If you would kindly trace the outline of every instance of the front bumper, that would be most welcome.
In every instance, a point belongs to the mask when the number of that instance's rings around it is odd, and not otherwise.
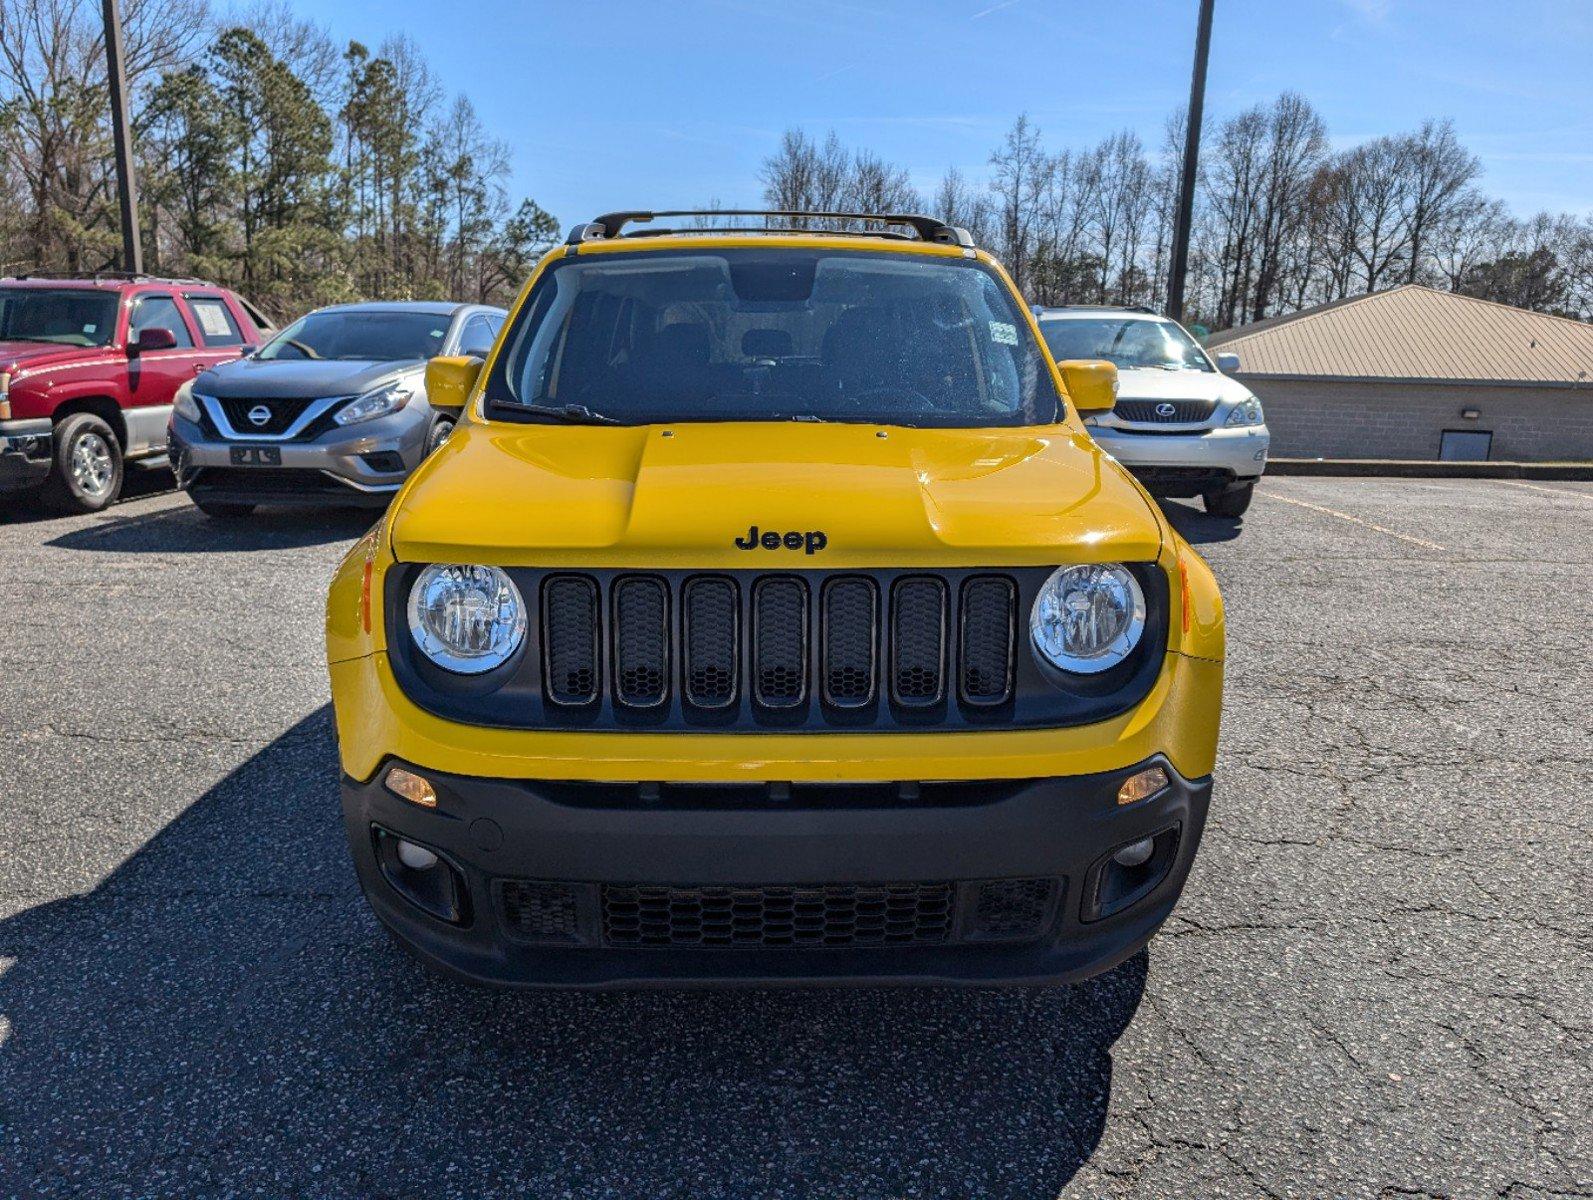
[[[1214,486],[1253,481],[1264,472],[1271,437],[1266,426],[1222,427],[1185,432],[1129,431],[1120,426],[1093,424],[1086,427],[1099,446],[1143,481],[1149,490],[1166,495],[1195,495]]]
[[[369,781],[343,780],[343,814],[359,880],[377,916],[421,960],[478,982],[502,985],[611,987],[812,983],[1048,984],[1075,981],[1115,966],[1143,946],[1176,904],[1200,840],[1210,796],[1210,779],[1186,780],[1160,755],[1131,767],[1092,775],[972,782],[946,792],[929,785],[894,796],[860,784],[727,791],[703,784],[660,789],[473,777],[422,770],[439,795],[436,809],[418,808],[383,787],[387,766]],[[940,896],[942,920],[927,938],[863,944],[857,935],[887,884],[900,894]],[[440,855],[430,872],[451,872],[460,892],[454,923],[423,909],[424,889],[443,876],[415,875],[393,856],[397,837]],[[1136,805],[1115,803],[1121,779],[1152,763],[1168,772],[1169,787]],[[1150,837],[1156,838],[1156,857],[1124,886],[1108,864],[1117,848]],[[734,908],[720,934],[737,944],[702,946],[693,914],[704,899]],[[636,896],[652,895],[654,914],[641,920],[656,944],[636,944]],[[789,928],[769,923],[768,906],[794,897],[799,909]],[[817,915],[823,894],[841,897],[842,916]],[[527,920],[526,896],[538,907]]]
[[[35,488],[44,482],[51,468],[53,445],[53,426],[48,418],[0,422],[0,493]]]
[[[268,439],[225,440],[198,424],[174,415],[168,432],[171,460],[180,485],[197,499],[226,503],[263,504],[322,504],[338,506],[384,507],[423,458],[434,413],[426,405],[414,403],[390,415],[345,429],[332,430],[309,442]],[[266,449],[277,451],[281,462],[271,465],[240,465],[234,461],[234,450]]]

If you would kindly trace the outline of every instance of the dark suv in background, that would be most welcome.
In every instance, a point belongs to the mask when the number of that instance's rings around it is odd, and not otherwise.
[[[38,490],[49,507],[65,512],[94,512],[113,502],[121,490],[125,462],[165,455],[168,418],[177,391],[200,373],[251,350],[272,333],[272,324],[260,311],[229,290],[198,280],[126,275],[75,278],[29,275],[0,280],[0,493]]]

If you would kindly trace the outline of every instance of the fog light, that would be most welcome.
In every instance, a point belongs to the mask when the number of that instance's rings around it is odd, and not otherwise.
[[[431,784],[419,775],[398,767],[393,767],[387,772],[384,783],[387,789],[394,794],[421,807],[436,808],[438,802],[436,793]]]
[[[399,840],[397,850],[398,858],[405,866],[415,870],[428,870],[438,862],[438,855],[423,847],[407,841]]]
[[[1150,797],[1168,786],[1170,780],[1165,770],[1159,766],[1154,766],[1138,772],[1124,780],[1119,789],[1116,802],[1120,805],[1131,804]]]
[[[1155,838],[1147,838],[1123,847],[1113,854],[1113,861],[1123,867],[1134,867],[1142,865],[1150,859],[1155,847]],[[401,858],[405,848],[408,848],[409,843],[402,843],[400,849]]]

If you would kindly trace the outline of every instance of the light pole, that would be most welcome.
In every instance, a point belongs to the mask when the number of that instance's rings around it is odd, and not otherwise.
[[[1187,115],[1185,144],[1174,234],[1167,306],[1167,316],[1182,322],[1194,198],[1198,166],[1198,157],[1214,0],[1201,0],[1189,105]]]
[[[118,0],[103,0],[106,56],[122,239],[121,270],[141,274],[143,266],[137,208],[137,193],[133,162],[124,65],[124,50]]]

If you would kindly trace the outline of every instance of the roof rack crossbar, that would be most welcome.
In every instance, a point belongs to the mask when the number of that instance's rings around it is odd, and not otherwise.
[[[739,217],[785,218],[801,221],[820,220],[854,220],[909,227],[921,240],[969,248],[974,244],[967,230],[952,226],[937,218],[913,214],[747,209],[623,211],[604,214],[592,221],[573,227],[566,244],[578,245],[584,242],[619,238],[625,225],[649,223],[659,218],[674,217],[710,218]],[[700,232],[833,232],[823,230],[811,231],[800,224],[776,229],[737,228],[725,229],[705,229]],[[657,236],[666,231],[644,231]],[[868,231],[888,235],[887,231],[882,231]],[[667,232],[695,232],[689,230]]]

